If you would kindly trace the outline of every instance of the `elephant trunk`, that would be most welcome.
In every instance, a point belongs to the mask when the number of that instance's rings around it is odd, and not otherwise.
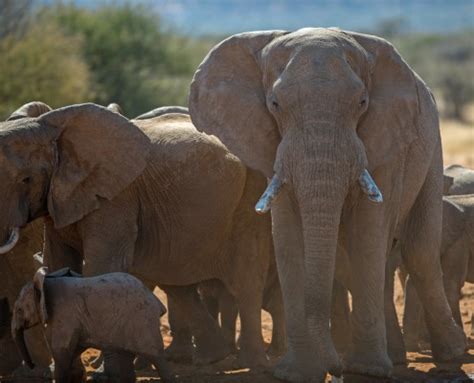
[[[303,232],[305,275],[304,273],[305,311],[308,332],[314,344],[318,342],[326,347],[332,346],[329,324],[332,288],[334,275],[337,243],[341,212],[348,189],[349,174],[331,154],[327,153],[324,157],[315,158],[311,166],[303,166],[297,170],[295,174],[294,193],[300,210]]]
[[[1,245],[0,246],[0,254],[4,254],[12,250],[18,242],[18,241],[20,237],[20,229],[17,227],[14,228],[9,230],[6,241]]]
[[[24,329],[22,328],[16,328],[15,324],[13,322],[12,331],[12,335],[19,352],[26,365],[32,370],[35,366],[33,362],[27,347],[26,344],[24,334]]]

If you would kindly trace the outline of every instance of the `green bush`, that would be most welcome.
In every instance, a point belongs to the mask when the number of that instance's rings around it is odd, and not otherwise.
[[[34,100],[41,100],[55,107],[81,102],[92,97],[90,83],[89,72],[86,64],[81,58],[81,41],[77,37],[65,36],[56,26],[39,23],[29,28],[21,38],[10,34],[0,40],[0,116],[2,120],[24,103]]]

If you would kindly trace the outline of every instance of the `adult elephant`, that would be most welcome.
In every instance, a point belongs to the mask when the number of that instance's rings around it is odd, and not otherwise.
[[[5,331],[0,331],[0,377],[14,372],[21,373],[17,370],[21,365],[22,361],[12,337],[9,326],[13,305],[19,294],[21,289],[32,277],[39,266],[32,255],[42,250],[43,244],[43,223],[41,219],[30,223],[20,231],[21,236],[15,248],[8,251],[0,258],[0,298],[4,303],[0,315],[0,322],[5,327]],[[51,359],[50,355],[40,329],[32,329],[25,332],[25,338],[36,366],[34,375],[43,375],[48,369]],[[36,117],[51,110],[49,106],[41,102],[36,101],[25,104],[15,111],[8,117],[7,121],[23,119],[29,117]]]
[[[54,270],[67,266],[88,276],[117,271],[127,271],[137,276],[147,284],[164,286],[166,291],[186,303],[179,306],[198,322],[210,315],[194,301],[187,291],[200,281],[219,278],[236,298],[241,316],[242,328],[240,359],[243,365],[264,364],[266,360],[261,331],[260,309],[266,274],[268,269],[271,240],[270,217],[257,217],[252,210],[254,202],[265,188],[265,179],[254,170],[247,169],[218,139],[196,131],[187,115],[170,114],[149,120],[130,121],[119,114],[94,104],[82,104],[57,109],[36,118],[0,123],[0,191],[4,194],[1,202],[0,238],[5,247],[12,247],[17,240],[18,229],[36,217],[45,216],[46,233],[44,252],[45,265]],[[225,357],[228,349],[215,324],[204,329],[196,327],[197,335],[214,344],[214,357]],[[107,363],[110,359],[111,371],[119,371],[125,366],[114,357],[104,354]]]
[[[337,375],[341,373],[341,365],[330,336],[329,319],[337,241],[348,252],[353,275],[353,312],[352,319],[353,345],[345,360],[346,371],[387,377],[393,366],[387,355],[384,316],[384,283],[385,261],[395,235],[403,239],[405,260],[425,308],[435,357],[440,361],[460,356],[466,348],[465,335],[453,320],[443,288],[440,263],[437,257],[441,230],[442,156],[436,105],[428,87],[408,66],[389,43],[377,37],[334,29],[306,28],[292,32],[280,31],[251,32],[231,36],[212,49],[196,71],[191,87],[189,106],[193,122],[198,129],[215,135],[250,167],[258,170],[272,180],[256,209],[263,213],[272,206],[273,231],[278,269],[284,297],[289,349],[274,371],[275,376],[294,382],[308,379],[323,380],[327,371]],[[372,174],[384,196],[384,203],[380,203],[381,196],[367,170]]]

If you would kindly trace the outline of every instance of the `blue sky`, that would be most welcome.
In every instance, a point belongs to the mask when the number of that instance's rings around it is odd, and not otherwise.
[[[336,26],[347,29],[360,30],[372,30],[380,21],[396,18],[403,18],[410,31],[433,32],[449,32],[467,28],[474,28],[474,0],[279,0],[147,0],[143,1],[127,0],[133,3],[143,3],[159,12],[167,25],[187,34],[225,34],[249,30],[268,29],[294,29],[306,26]],[[74,0],[79,4],[93,6],[98,2],[91,0]],[[120,0],[114,2],[126,2]]]

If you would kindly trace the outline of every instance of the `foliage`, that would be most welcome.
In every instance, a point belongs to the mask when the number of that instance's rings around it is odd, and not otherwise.
[[[37,24],[28,29],[24,36],[19,39],[10,34],[0,40],[0,116],[2,120],[24,103],[34,100],[40,100],[56,107],[83,101],[90,97],[90,85],[88,68],[81,58],[81,42],[76,37],[65,37],[56,26],[52,25]]]
[[[36,99],[44,101],[55,107],[73,103],[91,101],[105,105],[115,101],[121,105],[127,116],[132,117],[161,105],[186,105],[189,85],[196,67],[214,44],[221,40],[223,36],[192,38],[182,36],[171,30],[165,28],[156,12],[136,3],[118,2],[101,2],[96,6],[87,8],[59,1],[51,3],[41,2],[42,7],[34,7],[35,0],[0,0],[0,118],[4,117],[25,102]],[[373,33],[384,36],[393,42],[404,58],[422,77],[434,91],[443,110],[447,115],[462,119],[464,106],[474,100],[474,44],[473,31],[444,35],[411,33],[404,18],[382,21]]]
[[[162,30],[158,15],[142,6],[122,5],[105,5],[95,9],[79,8],[73,5],[61,5],[49,10],[47,16],[55,20],[68,35],[79,36],[83,39],[84,58],[91,71],[93,89],[95,96],[94,101],[100,104],[119,103],[129,116],[134,116],[163,104],[187,104],[187,91],[195,66],[189,49],[190,41]]]

